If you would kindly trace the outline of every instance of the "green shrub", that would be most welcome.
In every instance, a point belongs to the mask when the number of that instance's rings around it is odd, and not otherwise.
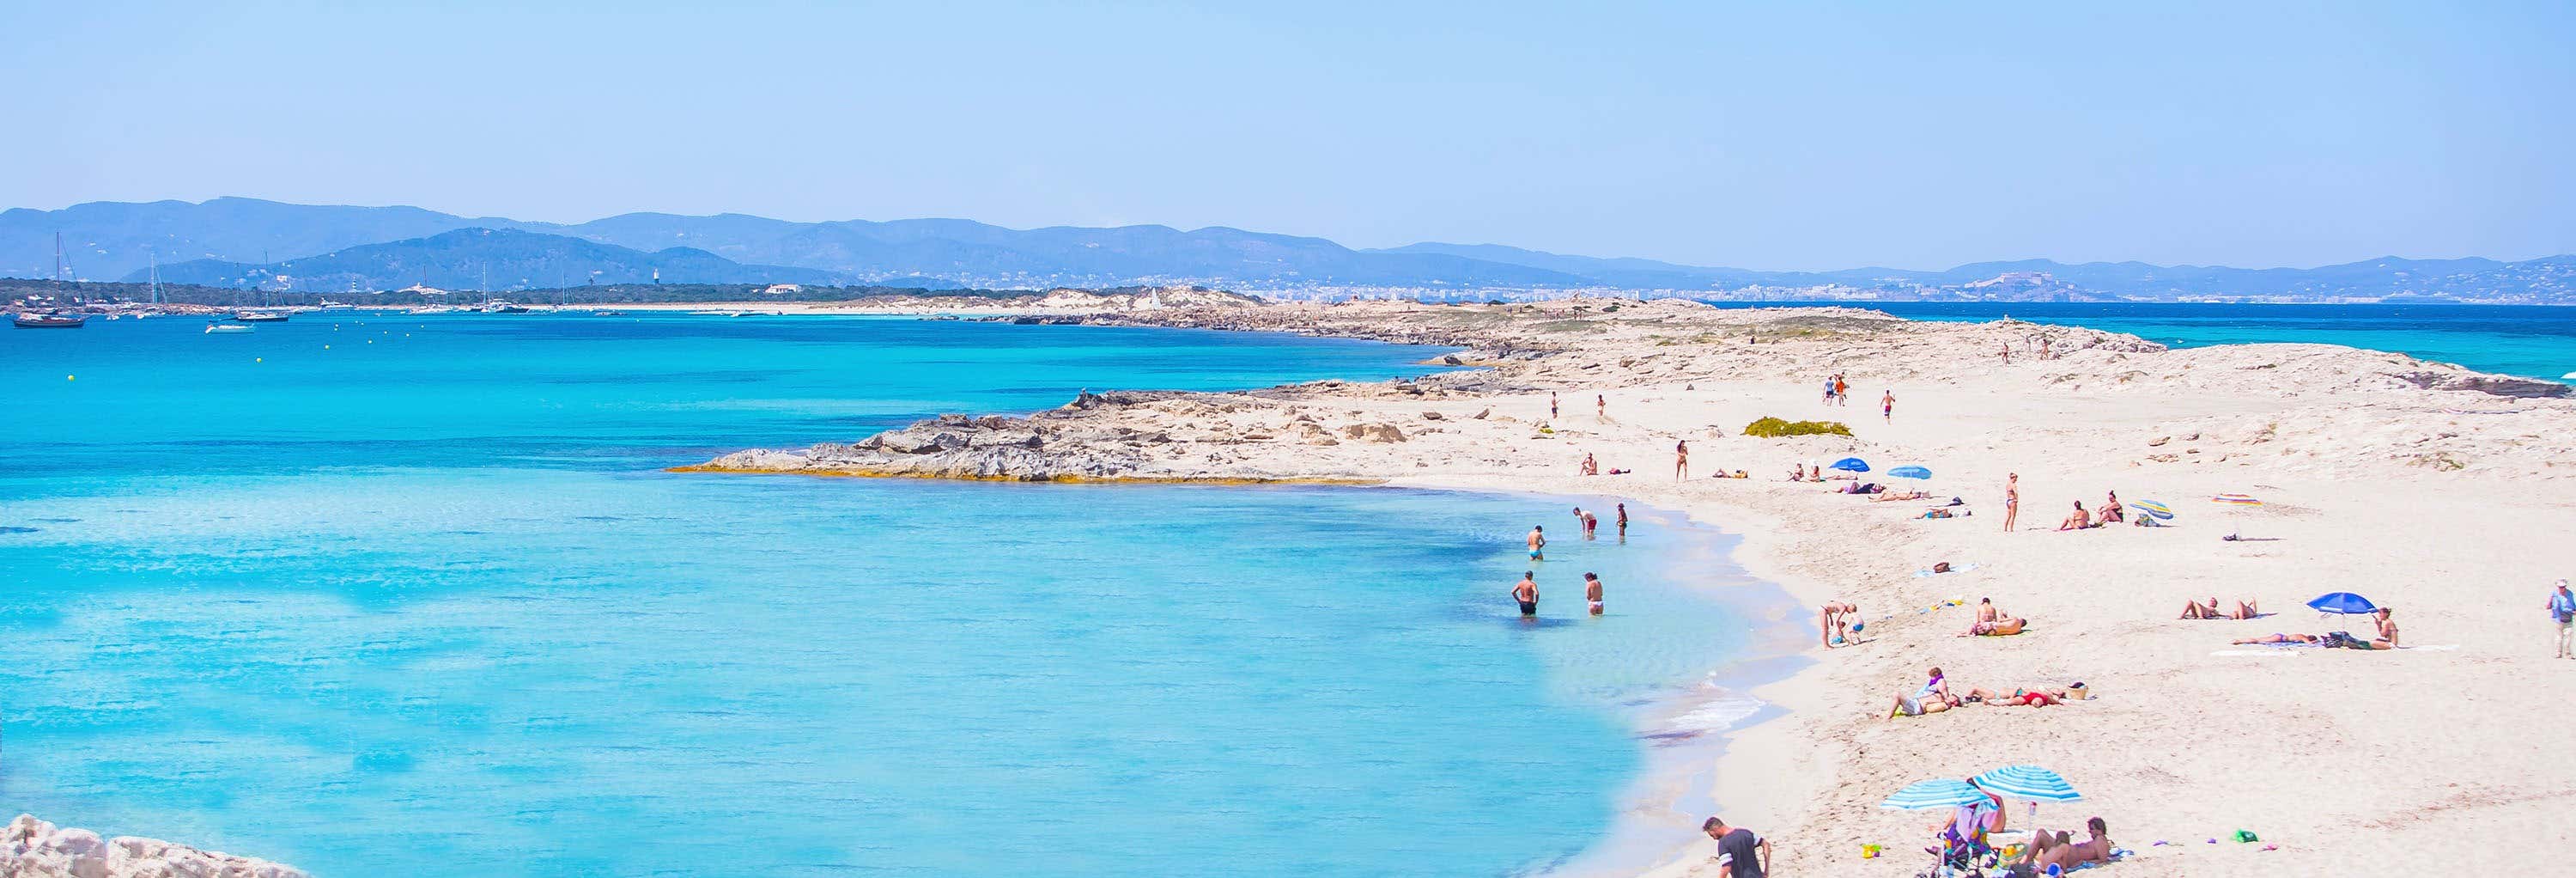
[[[1765,417],[1748,424],[1743,435],[1767,438],[1806,435],[1833,435],[1848,436],[1852,435],[1848,427],[1840,422],[1822,421],[1788,421],[1775,417]]]

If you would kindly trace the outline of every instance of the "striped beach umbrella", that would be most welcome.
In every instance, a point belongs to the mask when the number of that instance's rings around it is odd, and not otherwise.
[[[1944,778],[1922,781],[1908,785],[1882,802],[1881,808],[1891,810],[1921,810],[1953,807],[1987,801],[1987,794],[1962,780]]]
[[[2082,798],[2060,774],[2037,765],[2015,765],[1996,769],[1976,776],[1974,780],[1976,785],[1999,796],[2038,802],[2063,802],[2074,801]]]
[[[2171,520],[2174,516],[2172,509],[2161,501],[2149,500],[2140,500],[2133,503],[2132,507],[2158,520]]]
[[[2262,505],[2262,501],[2250,495],[2238,493],[2222,493],[2211,497],[2211,503],[2225,507],[2253,507]],[[2239,539],[2241,535],[2241,524],[2223,539],[2231,541]]]

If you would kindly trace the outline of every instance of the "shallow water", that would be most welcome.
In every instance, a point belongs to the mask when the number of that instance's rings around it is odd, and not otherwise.
[[[2390,351],[2494,373],[2553,380],[2576,371],[2576,307],[2407,304],[2326,305],[2174,303],[1993,303],[1821,302],[1871,308],[1909,319],[1951,321],[1989,321],[2008,316],[2025,321],[2079,326],[2134,335],[2176,347],[2283,342],[2336,344],[2372,350]]]
[[[1019,485],[664,474],[657,468],[732,447],[843,438],[941,410],[1024,410],[1059,403],[1078,388],[1246,386],[1300,378],[1409,375],[1426,350],[1274,336],[877,320],[521,317],[312,319],[243,336],[198,336],[194,325],[121,322],[0,344],[0,371],[46,417],[9,420],[0,537],[0,717],[7,725],[0,805],[112,833],[150,835],[279,859],[325,874],[1493,875],[1564,859],[1597,839],[1644,756],[1636,731],[1745,645],[1747,619],[1719,536],[1647,512],[1629,545],[1562,539],[1542,569],[1543,619],[1524,624],[1505,598],[1529,524],[1572,525],[1559,500],[1381,489]],[[1576,574],[1589,568],[1611,582],[1611,615],[1584,617]]]

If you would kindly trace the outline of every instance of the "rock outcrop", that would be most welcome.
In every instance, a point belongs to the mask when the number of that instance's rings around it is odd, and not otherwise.
[[[157,840],[132,837],[105,839],[86,829],[65,829],[23,813],[0,832],[0,878],[306,878],[306,872],[279,863],[200,850]]]

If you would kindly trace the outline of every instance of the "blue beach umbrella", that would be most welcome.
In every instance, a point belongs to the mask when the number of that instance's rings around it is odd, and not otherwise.
[[[1978,775],[1974,779],[1976,785],[1999,796],[2039,802],[2063,802],[2074,801],[2082,798],[2060,774],[2037,765],[2016,765],[1997,769]]]
[[[1901,466],[1888,471],[1888,475],[1893,477],[1924,480],[1931,478],[1932,474],[1929,469],[1921,466]]]
[[[1908,785],[1882,802],[1881,808],[1891,810],[1922,810],[1955,807],[1989,800],[1986,794],[1962,780],[1944,778],[1922,781]]]
[[[2367,599],[2357,594],[2348,592],[2336,592],[2322,595],[2306,603],[2322,613],[2367,614],[2375,612],[2377,607]]]
[[[1850,457],[1836,461],[1828,467],[1835,470],[1859,473],[1870,472],[1870,467],[1864,460],[1854,457]]]

